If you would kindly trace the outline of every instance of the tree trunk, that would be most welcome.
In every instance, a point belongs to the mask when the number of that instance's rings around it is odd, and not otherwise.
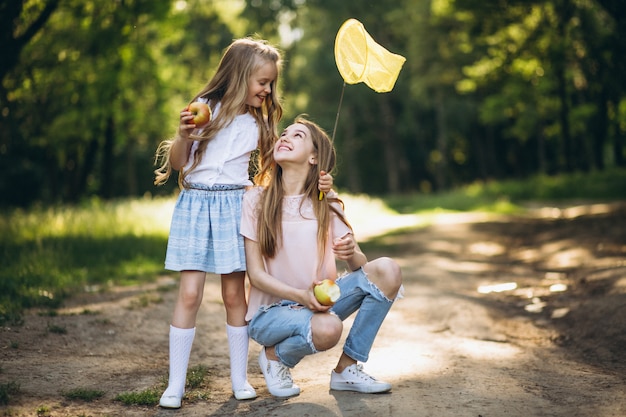
[[[136,142],[132,140],[129,140],[126,147],[125,151],[126,157],[126,176],[127,186],[125,191],[126,195],[131,196],[137,195],[138,190],[137,181],[136,168],[137,164],[135,158],[135,150]]]
[[[362,192],[362,188],[361,177],[359,171],[359,165],[357,159],[357,151],[358,145],[354,127],[350,108],[346,108],[343,113],[345,113],[344,120],[346,120],[345,127],[346,136],[342,140],[344,150],[339,157],[346,163],[341,163],[342,170],[345,170],[349,190],[354,193],[358,193]]]
[[[442,91],[438,87],[435,93],[435,103],[436,121],[437,133],[436,137],[437,151],[439,155],[439,160],[435,161],[435,172],[436,190],[444,190],[446,186],[447,151],[447,126],[445,120],[445,104]]]
[[[566,172],[572,172],[574,169],[574,164],[572,140],[569,125],[569,105],[568,101],[564,66],[562,62],[557,64],[557,84],[558,82],[557,92],[560,104],[559,114],[558,118],[561,129],[561,136],[563,148],[563,154]]]
[[[99,148],[99,142],[97,134],[89,143],[84,159],[82,168],[78,182],[77,193],[82,196],[86,193],[88,179],[95,167]]]
[[[20,20],[25,5],[23,1],[11,0],[2,0],[0,3],[0,54],[0,82],[1,84],[6,74],[14,68],[18,63],[20,54],[23,49],[28,43],[42,28],[59,5],[60,0],[49,0],[44,3],[44,7],[42,11],[26,30],[19,36],[15,38],[15,21]]]
[[[607,97],[604,86],[603,86],[597,102],[596,116],[592,119],[594,122],[592,128],[594,133],[591,137],[592,143],[592,155],[594,168],[600,170],[604,170],[605,166],[604,161],[604,145],[605,145],[608,133],[608,126],[609,122]]]
[[[540,174],[547,174],[546,153],[546,145],[545,136],[542,129],[539,134],[537,140],[537,154],[538,162],[537,166]]]
[[[567,92],[567,81],[565,68],[566,50],[566,40],[567,36],[565,27],[570,15],[568,0],[562,0],[555,3],[557,10],[558,19],[557,28],[557,34],[559,41],[557,47],[557,52],[554,57],[555,74],[557,81],[557,94],[560,105],[558,118],[561,129],[561,135],[565,168],[566,172],[572,172],[575,168],[573,143],[570,130],[569,119],[570,107]]]
[[[107,118],[105,129],[102,165],[102,173],[100,195],[105,199],[110,199],[112,195],[113,167],[113,155],[115,139],[115,124],[112,113]]]
[[[612,146],[615,165],[619,167],[626,167],[626,159],[623,152],[624,146],[624,135],[620,127],[620,123],[616,117],[615,122],[614,134]]]
[[[395,133],[395,118],[387,96],[383,96],[381,100],[382,131],[380,136],[382,143],[385,161],[385,165],[387,174],[387,191],[393,193],[399,193],[401,186],[401,179],[403,175],[407,170],[408,164],[405,157],[401,156],[402,152],[399,151]]]

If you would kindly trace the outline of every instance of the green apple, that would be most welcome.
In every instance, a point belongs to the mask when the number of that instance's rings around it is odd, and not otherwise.
[[[340,288],[334,281],[329,279],[325,279],[319,284],[314,287],[314,294],[317,300],[323,305],[328,306],[332,306],[340,297]]]
[[[192,102],[188,107],[188,111],[190,111],[194,117],[193,122],[197,127],[201,127],[207,124],[211,119],[212,115],[210,107],[206,103],[200,102]]]

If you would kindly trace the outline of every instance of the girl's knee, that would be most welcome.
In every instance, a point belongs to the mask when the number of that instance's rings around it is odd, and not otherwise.
[[[399,289],[402,284],[402,276],[401,269],[398,263],[394,260],[390,258],[384,258],[386,265],[386,275],[385,273],[386,278],[390,283],[391,285],[396,287],[396,290]]]
[[[246,305],[245,292],[243,291],[238,291],[238,289],[231,289],[228,291],[222,291],[222,298],[226,309],[230,309],[240,307]]]
[[[246,306],[245,291],[245,285],[244,283],[245,273],[230,273],[232,274],[222,275],[221,287],[222,299],[227,310],[244,306]]]
[[[190,311],[197,310],[202,302],[202,293],[193,289],[181,289],[178,298],[179,302],[184,309]]]
[[[179,287],[178,299],[177,303],[187,310],[197,310],[202,302],[203,296],[205,273],[200,271],[181,271],[181,281]]]
[[[401,268],[395,260],[387,257],[382,257],[370,262],[370,267],[366,269],[369,279],[377,285],[378,287],[388,298],[393,299],[395,298],[402,284],[402,275]]]
[[[311,320],[311,326],[313,343],[318,351],[322,351],[327,350],[335,346],[339,342],[343,329],[343,324],[339,318],[336,315],[328,313],[318,313],[313,316]]]

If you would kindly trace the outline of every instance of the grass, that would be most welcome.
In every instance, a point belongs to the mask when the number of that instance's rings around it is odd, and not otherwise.
[[[28,210],[16,209],[0,213],[0,324],[20,325],[23,309],[35,307],[51,317],[66,297],[81,291],[103,291],[110,286],[153,281],[157,275],[166,273],[163,264],[174,198],[145,198],[108,202],[93,199],[77,206],[36,207]],[[416,194],[380,197],[343,195],[351,218],[362,216],[370,221],[379,215],[418,214],[428,221],[429,214],[443,212],[482,211],[501,213],[521,212],[525,201],[601,200],[606,201],[623,199],[626,194],[626,170],[614,170],[557,177],[539,176],[522,181],[510,181],[477,183],[455,190],[434,194]],[[139,299],[133,309],[147,304],[160,302],[158,297]]]
[[[207,399],[208,397],[205,388],[208,388],[207,383],[207,379],[209,375],[209,368],[201,364],[188,369],[186,379],[186,389],[185,398],[190,399]],[[165,388],[166,382],[162,386],[149,388],[145,390],[136,392],[127,392],[116,395],[115,400],[129,406],[153,406],[158,404],[161,394]]]
[[[456,211],[483,211],[506,214],[519,212],[523,211],[523,203],[531,201],[537,201],[549,203],[563,203],[575,201],[610,201],[623,200],[626,196],[626,169],[611,169],[602,172],[580,173],[557,176],[538,175],[522,181],[516,180],[477,182],[454,190],[433,194],[418,194],[395,196],[384,199],[390,209],[402,214]]]
[[[66,327],[53,324],[48,324],[47,329],[47,330],[49,333],[58,334],[67,334],[67,330]]]
[[[12,396],[19,394],[20,390],[20,385],[15,382],[7,382],[9,383],[0,384],[0,405],[8,405],[10,400]]]
[[[128,308],[131,309],[135,309],[144,308],[152,304],[158,304],[164,301],[160,296],[156,296],[148,294],[141,294],[138,298],[131,300],[130,304]]]
[[[86,402],[90,402],[100,398],[104,396],[104,391],[91,389],[81,388],[75,388],[77,389],[70,390],[62,393],[63,397],[69,400],[81,400]]]
[[[201,364],[191,368],[187,373],[186,386],[189,389],[197,389],[202,387],[209,373],[208,367]]]
[[[158,404],[162,391],[157,388],[150,388],[143,391],[137,392],[130,392],[122,393],[116,396],[115,400],[120,402],[126,405],[136,405],[153,406]]]
[[[40,405],[42,406],[37,407],[36,412],[38,417],[46,417],[51,416],[51,412],[50,407],[49,407],[45,405]]]
[[[92,291],[104,288],[111,284],[120,285],[153,280],[155,276],[163,272],[163,263],[169,225],[174,202],[172,198],[139,199],[106,203],[94,199],[80,206],[64,206],[45,208],[34,208],[27,211],[19,209],[4,213],[0,218],[0,286],[0,323],[19,324],[21,311],[25,308],[35,307],[52,310],[60,306],[66,297],[80,291]]]

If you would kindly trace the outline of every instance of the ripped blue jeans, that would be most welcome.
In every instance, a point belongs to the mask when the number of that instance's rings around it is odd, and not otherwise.
[[[343,350],[346,354],[357,361],[366,362],[376,336],[381,325],[393,303],[367,277],[362,268],[338,278],[337,282],[341,290],[341,296],[330,311],[335,314],[343,321],[353,313],[358,310],[357,314],[346,340]],[[280,361],[285,365],[292,368],[306,356],[317,352],[312,340],[311,319],[314,313],[308,309],[294,302],[286,300],[269,306],[262,306],[249,323],[248,331],[251,338],[263,346],[275,346],[276,354]]]

